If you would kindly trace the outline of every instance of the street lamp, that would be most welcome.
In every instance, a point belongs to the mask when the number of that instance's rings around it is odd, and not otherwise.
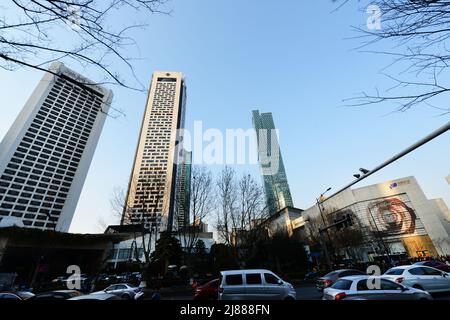
[[[362,168],[360,168],[359,171],[365,175],[369,173],[370,171],[370,170]]]
[[[321,194],[319,198],[316,198],[316,202],[322,219],[323,225],[326,226],[326,224],[323,212],[321,205],[324,194],[331,190],[333,188],[329,187],[326,191]],[[319,237],[320,237],[323,248],[323,249],[328,266],[331,270],[332,264],[331,266],[331,261],[329,256],[327,248],[327,244],[323,241],[322,237],[322,233],[320,229],[319,232]],[[330,244],[331,246],[331,239],[327,229],[326,231],[327,233],[327,237]]]

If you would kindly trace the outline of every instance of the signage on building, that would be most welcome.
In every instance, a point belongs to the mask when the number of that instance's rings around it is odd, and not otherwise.
[[[396,188],[400,186],[410,184],[410,180],[401,180],[403,181],[394,182],[390,184],[389,188],[392,189]]]

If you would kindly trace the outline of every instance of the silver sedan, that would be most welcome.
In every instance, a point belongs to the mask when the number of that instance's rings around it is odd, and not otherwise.
[[[433,293],[450,291],[450,274],[440,270],[430,267],[418,265],[408,265],[404,266],[400,266],[389,269],[382,277],[411,287],[424,290]]]
[[[431,300],[432,298],[430,294],[424,291],[407,287],[389,280],[378,277],[371,277],[366,275],[364,276],[353,276],[341,278],[330,287],[324,289],[323,300]]]
[[[101,291],[90,293],[94,295],[97,294],[112,294],[126,300],[131,299],[133,299],[137,293],[141,291],[141,288],[131,286],[131,285],[125,283],[121,284],[118,284],[112,285]]]

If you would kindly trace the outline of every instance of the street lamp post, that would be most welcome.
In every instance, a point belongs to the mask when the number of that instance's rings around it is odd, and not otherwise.
[[[328,251],[327,245],[323,238],[323,231],[319,229],[319,237],[324,253],[327,263],[328,266],[331,270],[332,266],[331,261]],[[316,198],[316,202],[321,216],[324,227],[326,226],[326,224],[323,211],[321,205],[324,194],[331,190],[330,186],[326,191],[321,194],[319,198]],[[329,234],[328,229],[326,230],[328,241],[331,247],[331,239]]]

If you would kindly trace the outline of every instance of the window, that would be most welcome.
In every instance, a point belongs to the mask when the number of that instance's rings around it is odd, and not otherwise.
[[[351,288],[352,282],[351,280],[340,279],[331,286],[331,288],[335,289],[344,290],[349,290]]]
[[[402,288],[401,286],[391,281],[385,280],[386,279],[382,279],[381,282],[381,290],[401,290]]]
[[[226,275],[225,280],[227,285],[242,285],[243,281],[242,276],[241,274],[237,274],[233,275]]]
[[[441,271],[430,268],[423,268],[425,273],[425,275],[437,276],[441,276],[442,274],[442,272]]]
[[[271,284],[278,284],[280,279],[275,276],[274,275],[269,273],[265,273],[264,275],[265,281],[266,283]]]
[[[261,279],[261,275],[258,273],[254,273],[256,274],[246,274],[246,281],[247,285],[251,285],[260,284],[262,283]]]
[[[364,280],[360,280],[357,284],[357,291],[366,291],[370,290],[367,285],[367,281],[366,279]]]
[[[346,270],[348,271],[343,271],[343,272],[339,274],[339,278],[350,276],[357,275],[366,275],[362,272],[357,270]]]
[[[389,270],[384,274],[389,275],[402,275],[404,271],[404,269],[391,269]]]
[[[425,275],[425,271],[424,268],[419,267],[417,268],[413,268],[409,270],[409,273],[413,275]]]

